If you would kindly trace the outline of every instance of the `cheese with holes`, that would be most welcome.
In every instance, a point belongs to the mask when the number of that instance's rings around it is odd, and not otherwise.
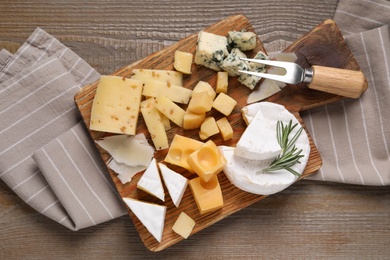
[[[182,77],[183,79],[183,74],[180,72],[168,70],[163,70],[143,69],[134,69],[132,70],[133,76],[132,74],[131,78],[141,80],[141,81],[148,80],[152,79],[157,80],[174,85],[183,86]]]
[[[140,81],[116,76],[101,76],[100,80],[97,87],[91,110],[90,130],[121,134],[132,135],[136,133],[140,104],[141,100],[142,84]]]
[[[215,100],[214,100],[213,104],[213,108],[214,108],[226,116],[229,116],[237,104],[237,101],[232,98],[226,94],[221,92],[221,94],[220,92]]]
[[[227,47],[227,38],[224,36],[214,34],[203,31],[200,31],[198,34],[196,50],[194,61],[196,64],[201,65],[216,71],[220,71],[221,70],[220,66],[225,58],[229,53]]]
[[[188,164],[203,181],[208,182],[223,169],[226,164],[226,160],[219,150],[215,143],[211,139],[205,143],[198,149],[189,155],[187,159]]]
[[[203,143],[194,139],[180,135],[176,134],[173,139],[170,146],[167,154],[164,160],[166,162],[171,164],[176,165],[188,170],[188,171],[193,172],[193,171],[187,162],[187,159],[190,154],[201,147]]]
[[[154,107],[154,98],[150,98],[141,102],[141,113],[144,119],[144,121],[156,150],[160,150],[165,149],[169,147],[167,134],[165,128],[164,124],[163,124],[160,112]]]
[[[192,65],[193,55],[192,53],[185,52],[177,50],[174,55],[174,67],[176,70],[181,72],[185,74],[191,74],[191,69]]]
[[[165,185],[167,188],[171,198],[173,202],[176,207],[179,207],[181,201],[188,185],[188,179],[183,176],[180,174],[172,170],[165,165],[161,163],[158,163]]]
[[[224,117],[216,121],[217,125],[222,136],[224,141],[225,141],[229,140],[233,138],[233,129],[231,125],[227,119],[228,118]]]
[[[199,176],[189,181],[189,185],[192,192],[200,214],[205,214],[222,208],[224,204],[222,192],[218,179],[215,174],[214,177],[208,182],[203,182]]]
[[[200,128],[199,135],[200,139],[203,140],[204,140],[210,137],[219,133],[219,129],[216,123],[216,121],[214,117],[207,117],[202,124]]]
[[[157,165],[156,159],[154,158],[153,158],[147,169],[145,171],[139,180],[136,187],[158,198],[163,201],[165,201],[165,196],[164,189],[162,183]]]
[[[181,127],[182,127],[183,123],[183,119],[185,112],[182,108],[170,100],[166,97],[162,95],[161,95],[156,98],[154,105],[159,111],[177,125]]]
[[[122,198],[126,204],[134,214],[139,220],[153,236],[158,242],[161,242],[164,228],[165,217],[167,208],[166,206],[141,201],[130,198]]]
[[[158,96],[162,95],[166,97],[172,101],[176,103],[186,104],[188,103],[190,99],[192,94],[192,90],[186,88],[181,86],[175,85],[161,81],[155,80],[142,80],[143,84],[144,84],[143,88],[142,95],[148,97],[153,97],[157,98]]]
[[[173,231],[184,238],[187,239],[191,233],[195,225],[195,221],[189,216],[184,212],[181,212],[179,216],[175,222],[172,228]]]

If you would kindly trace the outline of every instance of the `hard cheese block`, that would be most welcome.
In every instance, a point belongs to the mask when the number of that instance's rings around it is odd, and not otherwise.
[[[101,76],[92,105],[91,113],[90,128],[91,130],[129,135],[135,135],[136,131],[142,91],[142,84],[140,81],[123,77],[113,76]]]

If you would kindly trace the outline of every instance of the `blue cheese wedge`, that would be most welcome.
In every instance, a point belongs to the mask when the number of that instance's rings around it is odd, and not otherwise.
[[[241,73],[238,72],[238,70],[248,70],[249,66],[247,62],[239,59],[248,57],[241,51],[237,48],[233,48],[223,61],[221,65],[221,68],[228,73],[229,76],[239,76]]]
[[[173,202],[176,207],[179,207],[180,203],[188,185],[188,179],[176,172],[167,167],[165,164],[159,163],[158,163],[164,182],[167,188]]]
[[[246,31],[229,31],[228,34],[228,38],[227,36],[229,47],[234,48],[238,48],[243,51],[251,50],[255,48],[256,46],[256,38],[257,38],[255,33]]]
[[[253,90],[261,79],[261,77],[259,77],[247,74],[241,73],[239,76],[238,81],[242,84],[246,86],[250,89]],[[248,62],[248,70],[249,70],[253,72],[262,72],[262,73],[266,72],[266,67],[265,65],[251,62]],[[254,59],[267,60],[269,59],[267,55],[264,52],[260,51],[252,58]]]
[[[195,64],[202,65],[213,70],[217,71],[221,70],[220,66],[225,57],[229,54],[227,47],[227,37],[210,33],[203,31],[199,31],[198,36],[195,56],[194,60]]]
[[[249,117],[249,124],[248,128],[256,126],[257,134],[252,136],[253,140],[252,144],[256,146],[263,146],[262,151],[268,156],[263,156],[264,159],[259,160],[259,157],[255,157],[250,151],[254,149],[245,141],[241,149],[245,151],[237,155],[237,147],[220,146],[219,149],[228,162],[223,170],[227,177],[234,185],[243,190],[252,193],[262,195],[270,195],[281,191],[295,182],[299,177],[286,170],[279,170],[271,172],[265,172],[263,171],[274,159],[275,154],[271,155],[270,151],[274,149],[273,146],[268,139],[274,139],[276,142],[276,125],[277,121],[281,121],[286,125],[291,119],[293,124],[299,123],[295,116],[288,111],[284,106],[268,102],[262,102],[252,107],[257,109],[256,114],[251,120]],[[290,167],[300,175],[302,174],[307,164],[310,152],[310,145],[308,137],[304,130],[294,143],[298,150],[302,149],[300,162]],[[256,120],[259,116],[257,115],[262,115],[262,119],[267,119],[261,123],[266,125],[270,128],[274,128],[272,137],[271,131],[267,136],[263,134],[265,130],[258,129],[264,127],[257,124]],[[297,126],[290,135],[292,136],[300,129]],[[249,138],[243,135],[238,143],[244,138]],[[254,128],[249,131],[255,131]]]
[[[164,228],[165,217],[167,208],[166,206],[159,205],[151,203],[141,201],[130,198],[122,198],[126,204],[134,214],[139,220],[153,236],[158,242],[161,242]]]
[[[142,176],[139,180],[136,187],[158,198],[163,201],[165,200],[165,196],[164,189],[162,183],[157,165],[156,159],[154,158],[153,158],[147,169],[145,171]]]

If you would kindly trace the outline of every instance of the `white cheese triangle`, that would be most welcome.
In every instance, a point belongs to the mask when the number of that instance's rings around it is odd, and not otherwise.
[[[165,206],[155,204],[141,201],[130,198],[123,198],[124,201],[130,209],[147,229],[156,239],[159,242],[161,242],[164,226],[166,211],[167,207]]]
[[[165,165],[161,163],[158,163],[164,182],[175,206],[178,207],[181,201],[186,189],[188,185],[188,179],[186,178],[180,174],[170,169]]]
[[[104,139],[95,141],[112,156],[115,161],[119,163],[123,163],[130,166],[148,166],[153,156],[154,152],[154,148],[148,144],[144,134],[142,133],[134,136],[120,135],[115,135],[103,138]]]
[[[158,198],[164,202],[165,198],[164,190],[160,176],[157,165],[156,159],[154,157],[146,170],[140,179],[137,184],[137,187],[154,196]]]

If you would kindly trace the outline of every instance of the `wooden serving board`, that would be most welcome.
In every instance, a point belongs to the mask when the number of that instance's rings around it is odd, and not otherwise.
[[[167,211],[162,241],[158,243],[130,210],[129,214],[146,247],[152,251],[160,251],[182,240],[180,236],[172,231],[172,226],[182,210],[195,220],[196,224],[192,233],[193,234],[266,197],[247,193],[233,186],[222,172],[218,176],[222,189],[224,201],[224,208],[207,214],[200,215],[193,197],[188,187],[179,207],[174,206],[169,196],[163,204],[167,207]],[[319,25],[311,32],[301,38],[287,49],[286,52],[295,52],[298,57],[298,63],[305,67],[315,64],[359,70],[357,63],[345,43],[341,34],[333,21],[327,20]],[[304,84],[295,86],[287,86],[280,92],[268,99],[268,101],[282,104],[294,114],[303,125],[302,120],[299,115],[300,111],[339,100],[343,97],[310,90]],[[173,70],[173,60],[175,49],[195,54],[197,34],[194,34],[165,49],[155,53],[139,61],[112,73],[123,77],[131,77],[134,68]],[[246,105],[246,100],[250,90],[238,82],[236,77],[230,77],[228,94],[239,102],[232,113],[228,118],[234,129],[234,138],[228,142],[224,142],[219,134],[211,138],[217,145],[221,144],[235,146],[246,126],[241,116],[240,109]],[[115,173],[108,168],[111,176],[121,197],[129,197],[159,204],[163,203],[159,200],[136,188],[137,183],[142,173],[138,173],[129,184],[121,184]],[[243,30],[254,31],[254,30],[247,18],[241,15],[230,17],[204,29],[205,31],[226,36],[229,30]],[[97,86],[97,82],[83,88],[75,97],[75,101],[80,111],[87,128],[89,127],[91,107]],[[201,66],[193,65],[192,74],[183,78],[184,86],[192,89],[198,81],[202,80],[208,82],[214,87],[216,83],[216,72]],[[323,161],[309,134],[311,146],[311,151],[308,162],[302,177],[309,175],[321,167]],[[176,133],[200,140],[199,139],[197,130],[189,130],[185,131],[175,126],[167,132],[170,143]],[[151,140],[141,115],[138,124],[137,133],[144,132],[152,146]],[[174,165],[169,165],[172,169],[181,173],[190,180],[196,176]],[[89,131],[93,140],[101,139],[109,134],[101,132]],[[260,50],[265,51],[263,46],[258,38],[256,49],[247,53],[248,57],[251,57]],[[163,161],[168,149],[155,152],[156,161]],[[107,163],[111,156],[97,145],[103,160]],[[208,114],[218,119],[223,116],[214,110]]]

